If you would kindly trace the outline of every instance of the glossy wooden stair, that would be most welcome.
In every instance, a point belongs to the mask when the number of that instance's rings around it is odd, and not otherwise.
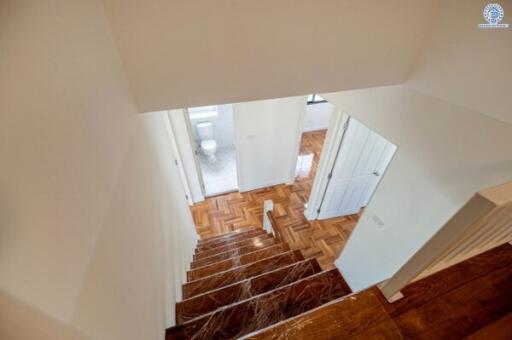
[[[203,243],[196,246],[196,252],[217,248],[221,246],[236,243],[246,239],[248,239],[266,234],[264,230],[258,228],[256,229],[250,230],[246,232],[233,235],[229,237]]]
[[[275,243],[275,239],[270,235],[265,233],[259,236],[248,239],[241,240],[236,242],[227,244],[221,245],[217,247],[206,250],[200,250],[194,254],[194,260],[203,259],[220,253],[227,252],[231,250],[236,250],[248,246],[253,246],[253,249],[256,249],[265,247],[267,243],[262,242],[266,240],[271,240]]]
[[[218,289],[209,291],[184,300],[176,304],[176,323],[179,324],[197,317],[206,314],[226,305],[241,301],[272,290],[317,273],[322,271],[316,259],[308,259],[285,266]]]
[[[201,239],[198,241],[198,245],[207,244],[207,243],[216,241],[229,239],[231,237],[235,236],[249,232],[253,230],[262,230],[261,228],[252,226],[250,227],[240,228],[230,232],[215,236]]]
[[[191,269],[194,269],[219,262],[227,259],[239,256],[269,247],[274,245],[278,242],[273,238],[269,238],[254,244],[246,245],[239,248],[233,249],[206,257],[195,260],[191,263]]]
[[[338,270],[334,270],[321,272],[273,290],[221,308],[215,311],[166,330],[166,339],[194,338],[199,339],[228,339],[235,338],[302,313],[351,292],[341,276]]]
[[[183,285],[183,297],[186,298],[218,288],[261,274],[265,272],[273,270],[286,265],[300,261],[304,259],[300,251],[296,250],[294,251],[290,251],[257,261],[243,266],[237,267],[202,278],[198,280],[190,281]]]
[[[243,339],[370,339],[374,338],[393,339],[512,339],[512,245],[505,244],[408,285],[401,291],[405,297],[393,303],[388,303],[376,287],[371,288],[339,299],[285,321],[245,335]]]
[[[201,267],[193,269],[187,272],[187,277],[188,281],[198,280],[204,277],[215,274],[219,272],[224,271],[240,266],[246,265],[256,261],[277,255],[290,250],[290,249],[287,243],[280,243],[239,256],[228,258],[228,259],[211,264]]]

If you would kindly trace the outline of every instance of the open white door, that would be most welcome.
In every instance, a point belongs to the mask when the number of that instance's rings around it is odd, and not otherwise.
[[[357,213],[361,208],[367,205],[397,147],[355,119],[350,118],[332,170],[329,176],[330,178],[322,201],[318,218],[322,219],[353,214]]]

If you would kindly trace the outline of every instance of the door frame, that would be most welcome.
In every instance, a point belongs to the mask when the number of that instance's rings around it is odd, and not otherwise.
[[[235,115],[233,104],[228,105],[232,105],[233,123],[233,143],[235,150],[236,181],[236,188],[222,192],[217,192],[213,194],[207,195],[202,170],[199,159],[200,147],[196,142],[193,137],[192,129],[193,129],[189,113],[188,108],[183,109],[183,117],[185,121],[187,135],[188,135],[190,144],[193,154],[195,166],[195,171],[197,175],[199,181],[202,194],[204,198],[221,195],[223,194],[240,191],[240,185],[239,158],[237,144],[237,132],[235,118],[236,120],[236,113]]]
[[[297,167],[298,159],[300,152],[303,130],[305,123],[306,114],[307,106],[307,96],[303,96],[304,101],[304,105],[302,105],[299,114],[299,118],[297,122],[296,137],[295,144],[295,148],[292,154],[292,159],[290,163],[290,170],[287,181],[285,183],[288,185],[294,184],[295,180]]]
[[[183,166],[182,156],[181,155],[176,138],[176,136],[171,121],[170,113],[166,112],[167,116],[166,123],[166,127],[171,143],[171,147],[174,154],[173,157],[180,176],[181,181],[183,185],[187,201],[190,207],[194,204],[191,192],[189,183],[187,179],[185,170]]]
[[[334,107],[328,128],[324,144],[322,150],[316,175],[314,179],[312,188],[306,210],[305,208],[304,214],[307,220],[314,220],[318,218],[318,211],[320,207],[329,182],[329,174],[335,163],[338,152],[340,148],[350,116],[348,114],[344,114],[342,110]]]
[[[190,120],[190,116],[188,108],[183,109],[183,114],[187,131],[187,133],[192,151],[193,151],[193,156],[194,160],[195,168],[200,185],[202,195],[206,198],[206,194],[204,181],[202,171],[199,164],[198,153],[200,152],[199,148],[197,144],[193,138],[191,121]]]

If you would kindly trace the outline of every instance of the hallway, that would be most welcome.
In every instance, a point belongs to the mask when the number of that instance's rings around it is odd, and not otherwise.
[[[252,226],[262,227],[263,209],[263,201],[269,199],[274,200],[274,217],[284,232],[284,236],[292,249],[300,249],[305,258],[316,257],[323,270],[334,269],[334,261],[340,253],[358,219],[357,215],[340,217],[319,221],[307,221],[303,215],[304,205],[309,196],[327,130],[322,130],[303,133],[297,167],[297,176],[294,185],[279,185],[242,193],[237,192],[211,197],[202,202],[191,207],[197,231],[201,238],[209,237],[241,228]]]

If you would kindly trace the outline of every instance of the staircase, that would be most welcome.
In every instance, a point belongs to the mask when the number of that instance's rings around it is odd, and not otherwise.
[[[270,235],[260,228],[250,227],[222,235],[205,239],[199,241],[191,268],[187,273],[188,282],[183,285],[183,301],[176,304],[176,325],[166,330],[166,340],[175,339],[227,339],[240,337],[296,316],[351,293],[350,290],[337,269],[326,271],[322,271],[316,259],[305,259],[299,250],[291,250],[287,243]]]

